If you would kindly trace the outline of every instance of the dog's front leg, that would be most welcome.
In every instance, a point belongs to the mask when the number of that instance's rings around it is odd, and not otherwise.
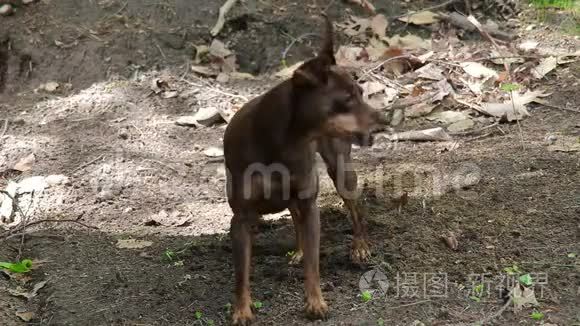
[[[233,310],[232,325],[239,326],[245,326],[250,325],[254,318],[251,308],[250,279],[250,268],[251,260],[252,238],[251,232],[252,222],[257,219],[251,214],[245,213],[234,213],[231,223],[230,235],[231,235],[235,274],[235,302]]]
[[[305,298],[306,302],[305,311],[307,316],[312,319],[326,319],[328,312],[328,307],[322,295],[320,284],[319,259],[320,237],[320,220],[319,211],[316,202],[316,197],[298,200],[296,207],[298,211],[298,218],[295,222],[299,223],[294,227],[298,227],[302,236],[303,252],[303,262],[305,282]]]

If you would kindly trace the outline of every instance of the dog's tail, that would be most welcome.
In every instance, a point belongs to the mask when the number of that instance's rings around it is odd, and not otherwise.
[[[333,24],[328,17],[326,13],[321,14],[325,21],[325,32],[323,35],[323,44],[321,49],[319,53],[319,57],[324,57],[330,59],[330,63],[335,66],[336,62],[334,52],[334,44],[333,40],[334,36],[334,31]]]

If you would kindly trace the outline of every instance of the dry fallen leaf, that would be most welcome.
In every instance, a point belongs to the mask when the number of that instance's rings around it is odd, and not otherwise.
[[[233,54],[229,49],[227,49],[224,43],[216,39],[214,39],[210,45],[209,49],[209,53],[213,56],[221,58],[225,58]]]
[[[558,63],[558,59],[555,57],[547,57],[542,59],[540,63],[536,67],[532,69],[532,73],[535,78],[537,79],[541,79],[547,74],[557,67]]]
[[[30,292],[25,291],[22,287],[18,287],[15,289],[9,289],[8,291],[11,295],[16,296],[21,296],[30,299],[36,296],[37,296],[39,290],[41,289],[47,284],[48,280],[47,280],[36,283],[33,288]]]
[[[151,241],[132,239],[119,239],[116,244],[117,248],[126,249],[140,249],[151,246],[154,243]]]
[[[214,77],[218,75],[218,72],[208,67],[204,66],[191,65],[191,69],[193,72],[203,76],[210,77]]]
[[[14,165],[13,169],[21,172],[25,172],[31,170],[33,165],[35,162],[35,155],[33,154],[29,154],[29,155],[25,157],[20,160]]]
[[[473,77],[478,78],[492,78],[497,79],[498,75],[497,72],[492,69],[488,68],[477,62],[463,62],[459,64],[467,74]]]
[[[406,22],[417,25],[424,25],[431,24],[435,23],[439,21],[439,16],[436,14],[430,11],[421,11],[421,12],[410,14],[412,15],[406,15],[402,17],[399,18],[400,21]]]
[[[475,124],[473,120],[471,119],[463,119],[465,120],[460,120],[455,122],[451,124],[447,127],[448,131],[453,132],[462,132],[473,127]]]
[[[523,308],[529,306],[535,306],[539,305],[539,304],[535,296],[534,290],[530,288],[522,287],[519,283],[514,286],[511,292],[512,299],[514,306],[514,312],[519,312]]]
[[[431,41],[427,40],[415,35],[409,34],[402,37],[399,35],[395,35],[389,39],[388,37],[382,38],[392,47],[399,47],[404,49],[413,50],[422,49],[431,50]]]
[[[17,317],[26,322],[30,322],[35,316],[34,312],[26,311],[22,312],[17,312],[15,313]]]
[[[428,114],[432,112],[438,105],[439,104],[419,103],[418,104],[412,105],[412,106],[405,109],[405,117],[409,117],[410,118],[423,116]]]
[[[529,114],[525,105],[535,101],[538,97],[544,97],[550,95],[541,91],[528,91],[523,94],[513,92],[513,102],[510,98],[502,103],[482,103],[481,108],[477,110],[488,115],[497,117],[503,120],[512,121],[521,119]]]
[[[439,112],[429,115],[431,116],[426,117],[427,120],[434,120],[445,124],[449,124],[462,120],[468,119],[469,115],[466,113],[462,111],[441,111],[443,112]]]
[[[336,58],[337,65],[347,67],[359,67],[364,65],[364,61],[361,60],[362,54],[363,49],[359,47],[340,46],[335,55],[335,60]]]
[[[433,63],[430,63],[420,68],[415,71],[418,75],[419,78],[428,79],[432,80],[439,81],[445,78],[443,74],[443,69],[439,67]]]
[[[386,30],[388,26],[388,21],[384,15],[383,14],[379,14],[372,18],[370,26],[375,34],[382,38],[386,36]]]

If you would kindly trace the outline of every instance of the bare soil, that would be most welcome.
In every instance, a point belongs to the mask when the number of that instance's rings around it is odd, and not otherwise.
[[[233,270],[228,232],[231,213],[225,200],[222,162],[202,154],[207,147],[220,146],[223,127],[193,128],[177,126],[174,121],[199,109],[195,94],[211,92],[228,97],[187,73],[195,45],[206,44],[221,2],[211,1],[136,2],[138,1],[45,1],[19,8],[14,16],[0,18],[0,119],[8,121],[5,133],[0,127],[0,170],[4,171],[30,152],[37,156],[33,169],[20,176],[62,174],[70,176],[70,185],[54,186],[35,196],[30,215],[34,219],[74,219],[99,229],[84,228],[73,223],[41,224],[23,239],[17,236],[0,245],[0,261],[14,260],[22,247],[21,257],[41,262],[23,287],[30,289],[39,281],[49,280],[34,299],[25,300],[7,293],[21,284],[0,273],[0,319],[3,325],[26,325],[15,313],[23,309],[34,313],[33,325],[195,325],[226,324],[233,287]],[[568,139],[580,137],[580,114],[539,106],[519,125],[503,124],[483,137],[460,137],[449,143],[378,143],[374,148],[354,150],[373,249],[373,261],[367,266],[355,266],[348,260],[350,227],[347,214],[321,165],[323,187],[319,200],[322,213],[321,279],[325,296],[332,310],[329,320],[312,323],[319,325],[377,325],[382,318],[385,325],[470,325],[494,315],[501,309],[508,284],[501,276],[505,268],[515,265],[542,283],[535,290],[545,322],[560,325],[580,324],[580,278],[578,260],[568,254],[580,252],[580,153],[547,151],[547,135]],[[237,54],[241,70],[264,76],[257,80],[222,85],[231,94],[253,97],[275,82],[266,76],[280,67],[281,54],[294,37],[319,31],[312,16],[327,4],[248,1],[234,10],[220,38]],[[288,253],[294,249],[294,229],[287,215],[269,216],[259,227],[254,247],[252,286],[253,298],[263,304],[257,313],[257,325],[311,325],[303,316],[302,269],[288,265]],[[543,84],[554,93],[549,100],[558,106],[580,107],[579,85],[580,67],[576,62],[548,75]],[[365,271],[380,270],[390,281],[387,292],[363,303],[359,283]],[[515,314],[510,308],[494,317],[490,325],[536,325],[529,308]],[[310,56],[316,37],[292,48],[287,59],[291,63]],[[150,90],[154,79],[164,78],[180,96],[165,99]],[[129,238],[152,241],[152,246],[136,249],[118,249],[117,240]],[[465,190],[439,186],[469,174],[478,180]],[[485,274],[486,287],[481,300],[472,299],[473,277]],[[399,14],[404,6],[386,1],[376,1],[378,9],[388,15]],[[400,209],[392,190],[400,182],[409,193],[409,201]],[[433,284],[424,276],[446,276],[445,293],[428,291]],[[348,6],[338,1],[330,8],[331,18],[340,20]],[[62,85],[55,94],[35,90],[50,80]],[[458,242],[457,250],[450,249],[443,240],[452,233]],[[423,121],[408,121],[401,130],[429,126]]]

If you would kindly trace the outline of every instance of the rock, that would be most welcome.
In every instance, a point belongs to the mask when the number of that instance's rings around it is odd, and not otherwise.
[[[0,5],[0,15],[3,16],[8,16],[13,14],[14,12],[14,11],[13,7],[9,4],[2,4],[4,5]]]
[[[404,110],[402,109],[398,109],[394,111],[392,117],[390,124],[392,127],[400,125],[403,122],[404,118]]]
[[[45,178],[45,182],[50,186],[62,185],[66,185],[70,184],[70,180],[67,176],[63,175],[50,175]]]
[[[219,73],[217,77],[216,76],[216,81],[220,83],[227,83],[229,81],[230,77],[227,73]]]
[[[182,116],[184,117],[179,117],[175,122],[177,125],[182,126],[194,126],[196,127],[201,126],[193,116]]]
[[[214,107],[203,107],[205,108],[200,108],[193,117],[199,124],[206,126],[210,126],[221,121],[223,121],[223,119],[218,109]]]
[[[203,151],[203,154],[209,157],[222,157],[224,154],[223,149],[216,147],[210,147]]]
[[[22,2],[22,4],[27,5],[35,2],[38,0],[21,0]]]
[[[55,92],[59,87],[60,86],[59,83],[52,81],[41,85],[39,88],[41,90],[51,93]]]
[[[471,128],[474,126],[474,122],[470,119],[466,119],[455,122],[448,126],[448,130],[451,132],[461,132]]]

